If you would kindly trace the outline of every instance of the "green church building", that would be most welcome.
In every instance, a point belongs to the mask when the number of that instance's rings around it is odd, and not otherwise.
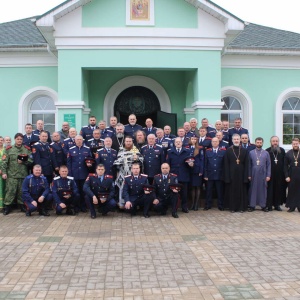
[[[207,117],[211,125],[218,119],[229,120],[232,125],[234,117],[243,117],[243,127],[248,128],[252,139],[259,135],[268,140],[272,135],[279,135],[282,144],[288,147],[292,138],[300,136],[300,34],[276,29],[245,22],[209,0],[69,0],[40,16],[0,24],[0,45],[1,135],[14,135],[17,131],[24,132],[25,123],[33,123],[42,118],[49,131],[59,130],[63,121],[68,121],[79,130],[83,125],[87,125],[89,115],[95,115],[97,119],[109,121],[109,116],[116,115],[121,122],[126,123],[129,113],[135,113],[140,124],[144,126],[145,118],[152,117],[155,127],[170,124],[173,128],[195,116],[200,124],[202,118]]]

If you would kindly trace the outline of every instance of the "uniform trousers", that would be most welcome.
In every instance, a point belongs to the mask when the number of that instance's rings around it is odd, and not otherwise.
[[[155,203],[153,206],[154,210],[160,213],[166,213],[169,205],[170,207],[171,205],[172,213],[176,213],[177,212],[177,208],[179,195],[180,194],[171,192],[173,193],[169,194],[162,198],[158,197],[159,203],[155,205]]]
[[[47,196],[42,203],[40,203],[36,200],[40,197],[35,196],[31,197],[37,202],[37,207],[33,205],[30,201],[24,201],[24,204],[27,210],[27,211],[32,212],[36,211],[40,211],[47,208],[48,204],[52,201],[52,194],[48,194]]]
[[[186,182],[180,182],[179,180],[179,182],[182,186],[182,187],[179,193],[181,198],[181,205],[182,209],[186,209],[188,208],[187,206],[188,190],[188,184],[190,183]]]
[[[4,204],[5,206],[12,205],[15,199],[17,199],[18,204],[23,204],[22,197],[22,184],[24,179],[22,178],[7,178],[6,181],[6,191],[4,200]]]
[[[127,211],[131,213],[132,214],[136,214],[137,208],[137,206],[142,207],[143,207],[143,214],[146,215],[148,214],[151,204],[154,199],[154,198],[151,194],[146,194],[137,196],[135,199],[130,199],[132,204],[132,207],[129,209],[124,209]]]
[[[79,196],[72,196],[72,197],[68,199],[63,198],[60,198],[61,202],[65,204],[66,206],[66,208],[62,208],[59,204],[55,203],[54,202],[54,207],[56,211],[56,213],[60,214],[66,209],[71,209],[77,207],[78,207],[79,200]]]
[[[83,186],[85,182],[85,179],[81,179],[79,180],[75,180],[78,190],[80,196],[80,200],[78,202],[78,206],[74,209],[77,210],[86,211],[87,207],[86,206],[84,195],[85,197],[83,190]]]
[[[207,181],[206,196],[206,200],[205,207],[207,208],[211,208],[212,206],[212,195],[213,187],[215,186],[216,188],[218,200],[218,208],[223,208],[224,203],[223,194],[223,181],[219,180],[209,180]]]
[[[116,199],[110,199],[106,200],[103,204],[98,198],[98,204],[97,204],[99,209],[102,209],[102,213],[105,214],[116,209],[117,204],[115,200]],[[89,208],[91,216],[96,216],[96,215],[95,204],[94,206],[92,197],[86,196],[85,195],[85,200],[88,208]]]

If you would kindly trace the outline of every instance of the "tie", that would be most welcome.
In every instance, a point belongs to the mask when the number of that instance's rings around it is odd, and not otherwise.
[[[218,150],[214,149],[214,153],[217,153],[217,151]]]
[[[139,177],[135,177],[135,180],[139,179],[137,178]]]
[[[102,183],[103,179],[102,175],[100,178],[100,183]]]
[[[152,131],[150,130],[152,129],[148,128],[148,132]]]
[[[110,154],[110,149],[107,149],[108,154]]]
[[[178,154],[180,151],[180,149],[177,149]]]
[[[165,174],[163,177],[164,182],[165,181],[167,180],[167,176]]]

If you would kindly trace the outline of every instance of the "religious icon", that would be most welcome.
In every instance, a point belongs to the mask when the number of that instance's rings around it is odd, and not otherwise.
[[[130,6],[131,8],[131,14],[130,19],[132,20],[145,21],[149,21],[150,19],[150,13],[149,0],[131,0]]]

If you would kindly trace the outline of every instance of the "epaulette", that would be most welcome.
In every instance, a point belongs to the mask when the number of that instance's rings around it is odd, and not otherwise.
[[[65,141],[72,139],[70,137],[65,139],[63,140]]]
[[[228,150],[224,147],[220,147],[219,150],[225,151]]]
[[[91,149],[87,146],[85,145],[82,147],[84,147],[88,149]]]
[[[233,129],[235,128],[233,127],[232,127],[227,130]]]
[[[40,142],[36,142],[36,143],[33,144],[36,145],[40,144]]]
[[[76,147],[77,146],[73,146],[68,149],[70,150]]]
[[[146,174],[140,174],[141,176],[148,177],[148,175]]]
[[[31,148],[28,146],[27,145],[23,145],[27,150],[31,151]]]
[[[160,147],[158,148],[162,148],[162,145],[156,144],[155,146]]]
[[[125,124],[127,125],[123,125],[125,126],[129,126],[129,124]],[[131,126],[131,125],[130,124],[130,126]]]
[[[255,146],[255,144],[253,144],[249,143],[248,146]]]
[[[207,137],[204,139],[212,140],[212,138],[211,137]]]
[[[227,143],[228,144],[230,142],[222,140],[223,143]]]
[[[69,179],[74,180],[74,177],[68,176],[66,177]]]
[[[161,174],[158,174],[153,177],[161,177]]]
[[[172,138],[166,137],[163,138],[166,140],[172,140]]]
[[[39,137],[39,135],[35,133],[32,134],[36,136]]]
[[[55,144],[55,142],[53,142],[49,145],[51,145]]]
[[[91,141],[95,138],[92,138],[87,141]]]
[[[166,151],[169,151],[173,149],[170,148]]]
[[[58,177],[54,177],[53,180],[57,180],[61,178],[60,176],[56,176]]]
[[[208,148],[208,149],[205,150],[207,151],[212,151],[212,148]]]
[[[184,146],[185,149],[189,149],[191,147],[189,146]]]
[[[109,178],[113,179],[113,176],[109,175],[105,175],[104,179],[105,178]]]
[[[145,145],[141,147],[141,149],[147,147],[149,145]]]
[[[126,175],[125,178],[131,177],[133,175]]]
[[[89,173],[89,175],[87,176],[96,177],[98,176],[94,173]]]
[[[32,173],[31,175],[30,175],[26,177],[33,178],[34,177]]]
[[[84,126],[81,128],[88,128],[88,126]]]
[[[105,150],[103,149],[105,148],[101,148],[96,151],[98,152]]]
[[[171,173],[169,174],[177,177],[177,174]]]

